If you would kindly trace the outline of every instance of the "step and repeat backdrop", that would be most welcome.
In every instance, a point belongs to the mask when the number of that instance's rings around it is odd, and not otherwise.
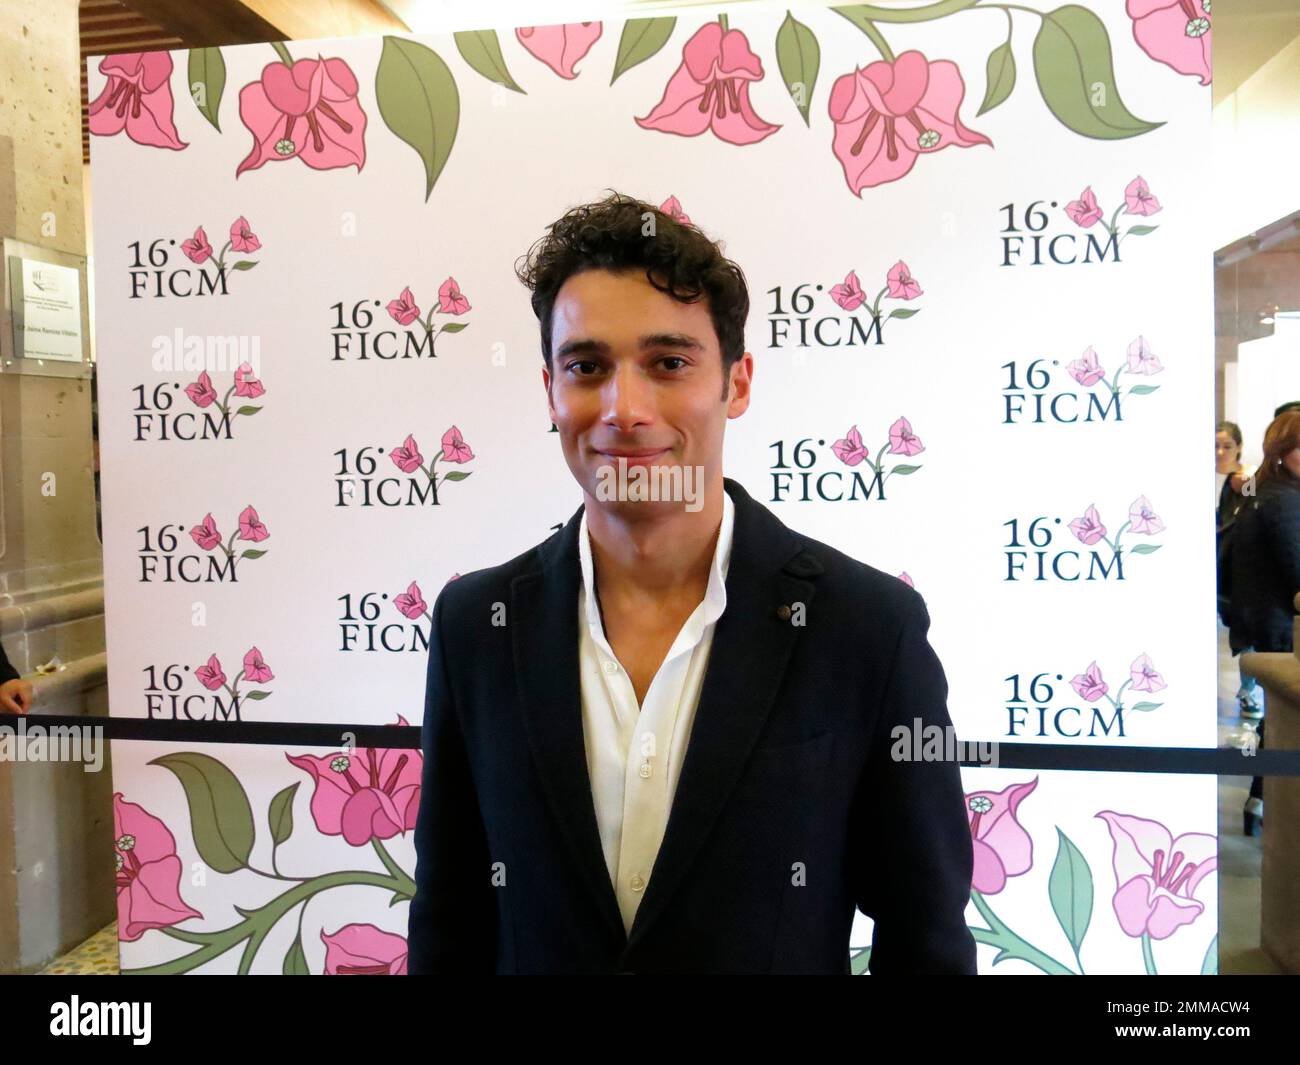
[[[432,602],[448,579],[510,558],[545,538],[581,504],[547,413],[536,322],[514,263],[564,210],[616,188],[698,225],[744,268],[753,300],[746,341],[755,358],[753,404],[727,431],[726,470],[787,524],[913,584],[927,601],[962,740],[1183,747],[1215,745],[1215,644],[1208,438],[1213,415],[1211,249],[1203,228],[1211,92],[1209,0],[1015,5],[948,0],[910,8],[735,5],[717,12],[415,37],[360,38],[115,56],[90,61],[94,253],[110,698],[113,715],[164,721],[419,724]],[[421,767],[419,750],[119,742],[112,746],[121,967],[128,972],[404,973]],[[977,768],[963,770],[976,867],[969,913],[984,973],[1195,973],[1216,971],[1215,778]],[[866,969],[872,922],[859,914],[852,938],[853,971]]]

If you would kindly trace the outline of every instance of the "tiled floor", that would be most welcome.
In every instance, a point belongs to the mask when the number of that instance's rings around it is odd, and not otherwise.
[[[1250,782],[1250,777],[1221,777],[1219,781],[1219,862],[1218,873],[1220,928],[1220,972],[1224,974],[1276,974],[1280,972],[1259,947],[1260,913],[1260,839],[1243,835],[1242,812]],[[43,970],[42,974],[118,974],[116,922],[95,935]],[[1238,661],[1229,653],[1226,630],[1220,625],[1218,715],[1220,745],[1241,746],[1242,722],[1237,710],[1236,693],[1239,683]]]

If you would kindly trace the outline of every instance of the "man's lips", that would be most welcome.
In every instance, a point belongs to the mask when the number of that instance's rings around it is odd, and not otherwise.
[[[598,449],[598,453],[611,458],[625,457],[623,458],[640,458],[651,457],[663,453],[668,448],[659,448],[657,449],[613,450],[602,450]]]

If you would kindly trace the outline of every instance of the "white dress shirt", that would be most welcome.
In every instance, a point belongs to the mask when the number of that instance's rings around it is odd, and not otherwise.
[[[650,877],[665,831],[695,715],[716,623],[726,607],[725,579],[729,563],[735,505],[724,490],[723,514],[705,596],[683,625],[646,692],[644,704],[639,707],[631,680],[605,637],[596,596],[586,594],[594,586],[592,555],[585,507],[578,534],[581,574],[578,602],[581,697],[587,762],[598,826],[607,866],[628,934]]]

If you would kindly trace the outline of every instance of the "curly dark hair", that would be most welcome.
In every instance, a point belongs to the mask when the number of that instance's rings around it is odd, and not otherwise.
[[[569,277],[589,269],[601,268],[617,272],[644,268],[648,283],[681,302],[692,303],[705,295],[722,356],[723,398],[727,398],[730,368],[744,353],[744,330],[749,308],[748,288],[741,268],[722,254],[722,244],[709,239],[694,223],[682,223],[655,206],[611,189],[606,199],[574,207],[559,218],[516,265],[516,275],[532,291],[531,302],[540,326],[542,352],[547,368],[551,368],[553,304],[559,290]],[[654,223],[648,236],[644,230],[651,216]]]

